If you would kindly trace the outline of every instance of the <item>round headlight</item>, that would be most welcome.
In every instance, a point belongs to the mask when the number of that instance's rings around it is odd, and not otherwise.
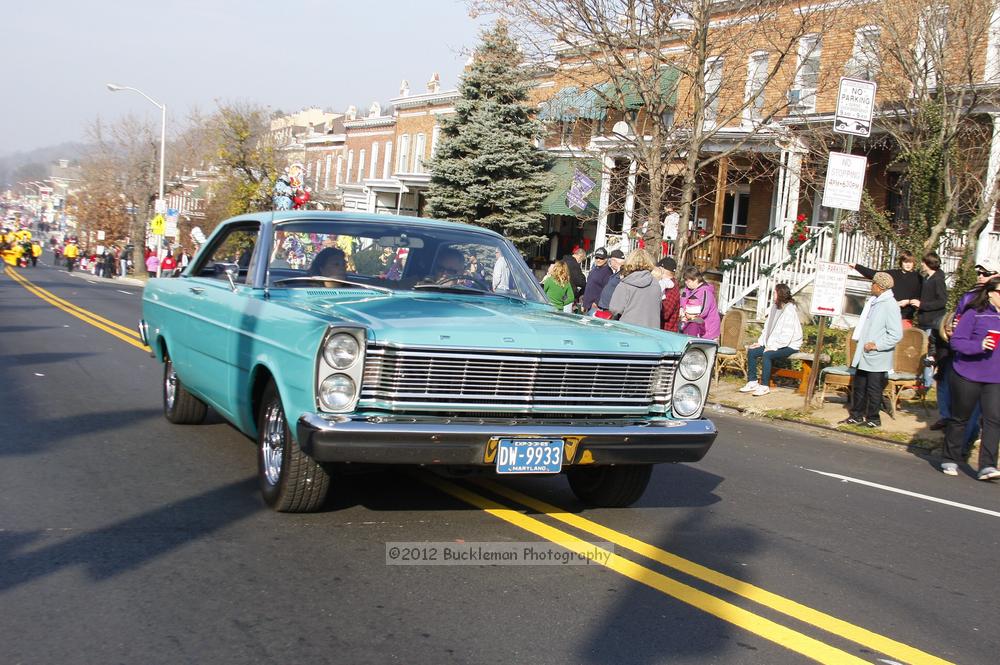
[[[686,384],[680,388],[674,393],[672,401],[672,409],[675,414],[685,418],[694,415],[702,406],[702,394],[700,390],[697,386],[690,384]]]
[[[708,368],[708,359],[706,354],[700,348],[690,348],[682,357],[680,363],[680,372],[683,377],[690,381],[695,381],[699,379],[704,375]]]
[[[333,410],[342,410],[348,407],[355,398],[356,388],[355,383],[349,376],[342,374],[335,374],[324,379],[320,386],[319,395],[322,404],[327,408]]]
[[[326,343],[323,352],[324,360],[332,367],[342,370],[349,368],[355,363],[360,353],[360,346],[356,338],[352,335],[344,333],[339,333],[330,337]]]

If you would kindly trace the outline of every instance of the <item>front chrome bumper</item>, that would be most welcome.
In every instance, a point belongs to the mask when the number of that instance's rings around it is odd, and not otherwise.
[[[698,461],[705,455],[717,436],[715,425],[709,420],[662,420],[620,419],[572,421],[546,421],[388,416],[366,417],[311,414],[300,416],[297,425],[297,438],[303,451],[318,461],[387,464],[486,466],[492,465],[498,439],[530,437],[566,439],[564,465],[599,464],[637,464]]]

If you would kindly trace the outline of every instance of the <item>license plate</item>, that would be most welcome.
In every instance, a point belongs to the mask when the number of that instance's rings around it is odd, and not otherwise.
[[[522,439],[505,438],[499,440],[496,460],[496,470],[498,474],[517,474],[556,473],[560,472],[563,459],[564,439],[538,439],[534,438]]]

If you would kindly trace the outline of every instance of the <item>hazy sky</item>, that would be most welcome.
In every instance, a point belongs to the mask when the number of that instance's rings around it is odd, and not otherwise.
[[[206,112],[214,109],[216,100],[248,100],[288,112],[313,105],[341,110],[352,104],[365,111],[372,101],[385,102],[398,94],[400,80],[408,79],[412,92],[422,92],[432,72],[440,72],[443,89],[452,88],[485,21],[469,19],[465,3],[460,0],[300,0],[296,2],[264,2],[260,0],[11,0],[0,5],[0,52],[3,56],[3,86],[0,95],[0,155],[85,138],[85,126],[98,116],[109,121],[131,112],[159,121],[159,110],[134,92],[108,92],[106,82],[136,87],[167,106],[168,136],[172,121],[181,121],[194,106]]]

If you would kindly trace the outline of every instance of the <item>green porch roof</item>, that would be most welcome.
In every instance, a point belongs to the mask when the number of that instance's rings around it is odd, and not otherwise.
[[[595,214],[599,206],[601,171],[600,160],[587,160],[562,158],[555,160],[546,175],[549,181],[550,192],[542,202],[542,212],[547,215],[560,215],[578,217],[589,217]],[[587,207],[582,211],[568,207],[566,200],[566,196],[573,183],[574,174],[578,168],[597,184],[587,197]]]
[[[599,92],[597,105],[603,107],[604,111],[608,108],[619,108],[623,110],[635,110],[643,107],[642,98],[637,87],[633,81],[624,80],[617,84],[613,82],[607,82],[596,87]],[[666,68],[662,71],[659,81],[659,94],[667,98],[665,103],[670,106],[676,105],[677,97],[677,84],[679,77],[679,72],[673,68]]]

